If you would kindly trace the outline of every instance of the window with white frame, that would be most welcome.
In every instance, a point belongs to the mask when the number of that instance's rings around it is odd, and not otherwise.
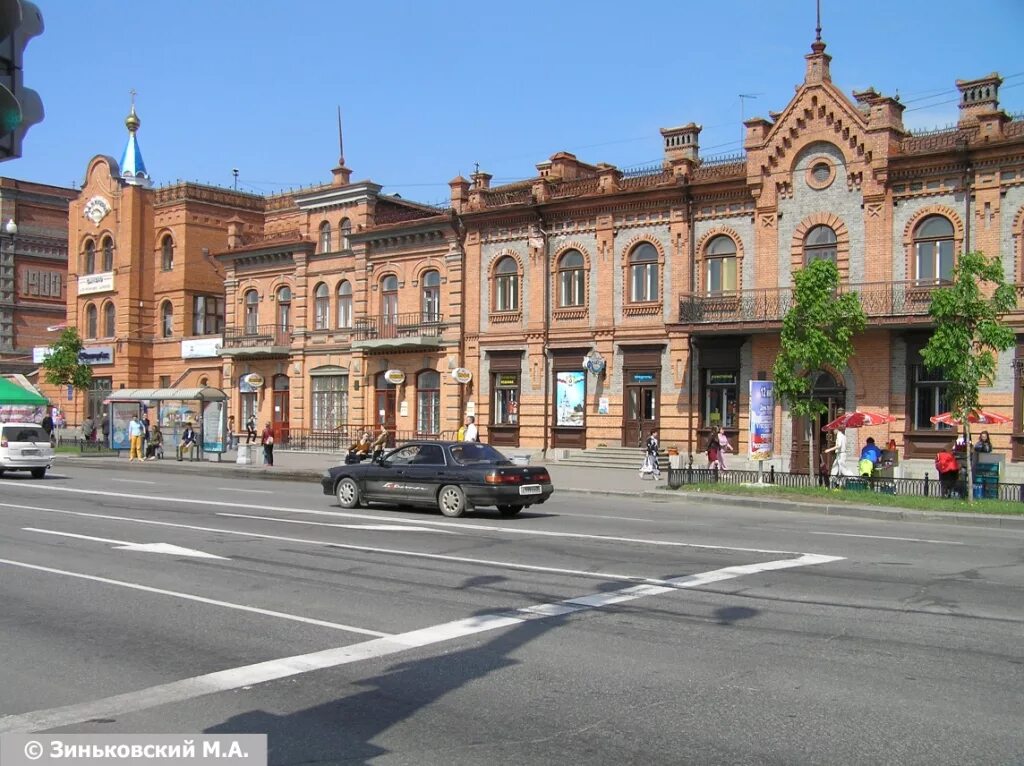
[[[419,373],[416,380],[417,390],[417,427],[418,437],[440,434],[440,374],[436,371],[430,370]]]
[[[440,322],[440,274],[434,269],[423,274],[421,282],[421,294],[422,322]]]
[[[259,331],[259,321],[258,310],[259,296],[257,290],[250,290],[245,293],[244,299],[245,313],[244,326],[246,335],[256,335]]]
[[[585,299],[585,283],[584,260],[583,255],[577,250],[568,250],[560,256],[558,263],[558,307],[579,307],[584,305]]]
[[[352,284],[346,280],[340,283],[337,290],[338,296],[338,310],[337,325],[340,329],[351,328],[353,323],[353,293]]]
[[[348,375],[315,375],[311,377],[311,392],[312,426],[313,430],[333,430],[348,423]]]
[[[629,256],[629,302],[650,302],[659,300],[659,258],[657,249],[649,243],[641,243],[634,248]]]
[[[511,256],[505,256],[499,260],[495,267],[495,281],[494,310],[499,312],[519,310],[519,279],[517,262]]]
[[[325,221],[320,224],[319,231],[319,253],[326,253],[331,251],[331,239],[332,235],[330,222]]]
[[[737,248],[735,242],[729,237],[725,235],[719,235],[711,239],[706,248],[705,252],[707,293],[716,294],[734,292],[737,287]]]
[[[173,304],[169,301],[164,301],[161,306],[161,327],[162,337],[169,338],[173,336]]]
[[[352,230],[352,225],[350,219],[344,217],[339,224],[339,239],[340,249],[343,251],[349,250],[351,245],[349,240]]]
[[[169,271],[173,269],[174,253],[174,245],[173,240],[169,234],[162,239],[161,248],[161,267],[163,271]]]
[[[290,320],[292,293],[290,287],[286,285],[278,288],[276,293],[277,315],[277,325],[280,330],[288,330],[291,324]]]
[[[952,224],[945,216],[933,215],[925,218],[914,230],[914,241],[916,268],[915,278],[920,283],[937,283],[952,280],[954,260],[954,229]]]
[[[330,324],[330,298],[328,286],[324,283],[319,283],[314,290],[314,330],[325,330],[329,328]]]

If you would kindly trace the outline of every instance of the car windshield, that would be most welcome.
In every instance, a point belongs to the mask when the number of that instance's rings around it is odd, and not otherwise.
[[[2,439],[6,441],[15,442],[49,442],[49,438],[41,427],[27,426],[4,426],[2,430]]]
[[[511,462],[503,454],[486,444],[467,442],[452,446],[450,450],[452,456],[457,463],[462,465],[479,464],[507,464]]]

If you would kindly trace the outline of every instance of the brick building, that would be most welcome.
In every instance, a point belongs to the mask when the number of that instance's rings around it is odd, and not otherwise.
[[[54,336],[50,329],[63,324],[66,311],[65,285],[67,272],[68,205],[78,195],[75,190],[0,177],[0,373],[30,374],[37,366],[33,360],[33,347],[51,342]]]
[[[870,322],[846,368],[818,371],[818,391],[830,414],[861,407],[891,413],[897,421],[856,435],[898,442],[906,458],[928,459],[948,436],[928,420],[945,409],[942,377],[924,369],[919,353],[929,334],[928,302],[965,247],[1001,254],[1009,281],[1024,285],[1024,122],[998,110],[999,75],[958,82],[961,115],[956,128],[914,135],[904,128],[901,102],[870,89],[848,96],[833,83],[824,43],[818,39],[805,59],[805,78],[783,111],[747,120],[744,153],[722,158],[701,156],[699,124],[663,129],[664,159],[657,166],[625,170],[560,152],[538,165],[536,177],[496,188],[487,172],[450,181],[451,207],[444,210],[384,194],[371,180],[354,182],[342,156],[329,183],[269,198],[192,184],[150,189],[136,141],[137,115],[128,117],[129,145],[121,164],[97,156],[71,212],[70,240],[74,248],[68,315],[108,357],[95,370],[101,387],[214,386],[228,390],[237,427],[252,413],[296,446],[383,423],[401,435],[453,433],[467,413],[475,415],[486,439],[499,446],[538,451],[638,445],[653,428],[682,452],[699,453],[711,426],[723,426],[742,457],[746,449],[747,381],[770,377],[795,270],[817,257],[835,261],[846,289],[859,292]],[[996,448],[1024,461],[1024,394],[1015,371],[1024,367],[1024,339],[1018,352],[1004,355],[984,405],[1015,417],[1013,427],[992,430]],[[804,428],[776,407],[778,468],[807,466]],[[95,407],[105,394],[100,388],[82,407]]]

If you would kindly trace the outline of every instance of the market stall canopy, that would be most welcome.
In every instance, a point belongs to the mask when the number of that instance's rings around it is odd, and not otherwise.
[[[228,397],[227,393],[220,389],[211,387],[204,387],[200,388],[169,388],[147,389],[122,389],[111,392],[104,402],[179,400],[226,401]]]
[[[0,377],[0,404],[12,405],[45,406],[48,404],[48,400],[44,397],[6,379]]]

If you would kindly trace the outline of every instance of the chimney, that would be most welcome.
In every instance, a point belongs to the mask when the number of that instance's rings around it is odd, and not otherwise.
[[[699,135],[703,127],[692,122],[684,126],[671,128],[661,128],[660,132],[663,137],[665,165],[672,168],[684,168],[687,163],[696,163],[699,158]]]
[[[747,150],[757,149],[763,145],[773,124],[761,116],[743,121],[746,129],[746,135],[743,147]]]
[[[228,249],[235,249],[242,246],[242,237],[243,221],[239,216],[235,216],[227,221],[228,225]]]
[[[477,171],[472,176],[472,188],[475,190],[485,190],[490,188],[490,182],[493,176],[485,172]]]
[[[957,80],[956,85],[961,94],[959,128],[978,124],[979,115],[998,111],[998,91],[1003,79],[994,71],[987,76],[976,80],[967,81]]]
[[[882,96],[873,88],[868,88],[867,90],[853,93],[862,113],[867,118],[869,131],[890,130],[899,133],[905,133],[902,117],[905,107],[897,98]]]
[[[457,212],[462,212],[468,204],[469,200],[469,196],[470,182],[460,175],[449,181],[451,206]]]

